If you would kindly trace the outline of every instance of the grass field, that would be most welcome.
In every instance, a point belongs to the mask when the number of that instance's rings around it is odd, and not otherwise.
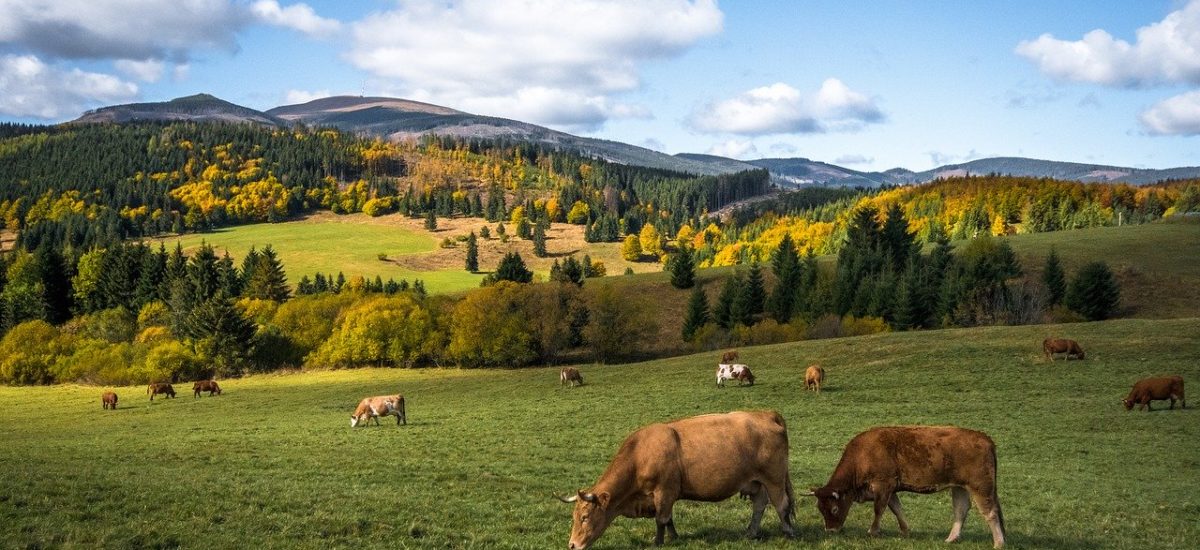
[[[868,427],[892,424],[952,424],[986,431],[999,445],[999,488],[1012,548],[1189,548],[1200,539],[1200,401],[1185,410],[1125,413],[1118,402],[1137,378],[1164,373],[1182,373],[1194,394],[1200,386],[1200,319],[1183,319],[932,331],[793,343],[740,350],[760,381],[752,387],[713,388],[714,353],[620,366],[581,365],[587,386],[560,389],[556,369],[493,371],[372,369],[261,376],[223,381],[224,396],[193,399],[185,387],[177,399],[148,401],[143,387],[119,388],[120,410],[101,411],[98,386],[0,387],[0,546],[88,548],[254,547],[273,548],[565,548],[570,525],[570,508],[550,498],[592,484],[627,433],[647,423],[703,413],[739,409],[777,409],[789,422],[792,478],[797,489],[824,483],[849,438]],[[901,495],[914,533],[898,538],[894,517],[885,517],[883,538],[869,539],[870,506],[857,505],[841,535],[826,535],[811,501],[801,501],[797,511],[798,540],[783,539],[772,514],[763,521],[768,540],[755,544],[742,539],[750,505],[735,498],[721,503],[682,503],[675,508],[681,548],[940,548],[950,525],[949,495]],[[400,391],[408,398],[409,425],[349,429],[347,417],[359,397]],[[595,548],[646,547],[654,535],[653,521],[621,518],[602,537]],[[1088,360],[1048,363],[1040,355],[1040,340],[1049,334],[1078,339],[1087,350]],[[803,369],[815,361],[828,369],[827,389],[819,397],[801,390]],[[958,548],[990,548],[990,535],[973,510]]]

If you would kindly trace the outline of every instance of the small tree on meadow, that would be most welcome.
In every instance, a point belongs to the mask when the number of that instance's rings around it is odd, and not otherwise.
[[[472,230],[467,239],[467,247],[465,261],[465,269],[468,271],[473,273],[478,271],[478,249],[477,238],[474,232]]]
[[[682,336],[684,341],[691,341],[697,331],[709,321],[709,308],[706,293],[698,286],[694,288],[689,300],[682,330]]]
[[[532,238],[534,255],[540,258],[547,256],[546,241],[546,237],[544,227],[540,222],[534,225],[532,232]]]
[[[498,265],[496,270],[493,274],[494,281],[501,281],[506,280],[521,283],[529,283],[532,279],[532,272],[528,270],[525,263],[518,252],[511,252],[506,254]]]
[[[1071,282],[1066,295],[1066,304],[1072,310],[1082,315],[1089,320],[1100,320],[1107,319],[1116,309],[1120,302],[1120,290],[1119,285],[1109,267],[1103,262],[1093,262],[1084,266]]]
[[[668,266],[671,276],[671,283],[675,288],[684,289],[693,287],[695,283],[695,264],[691,252],[687,248],[683,248],[673,256]]]
[[[627,235],[624,240],[621,251],[622,257],[624,259],[631,262],[640,260],[642,254],[642,250],[638,236],[632,235]]]
[[[640,246],[642,252],[657,257],[662,253],[661,236],[653,224],[647,223],[640,229],[639,236]]]
[[[1042,278],[1048,292],[1048,305],[1053,306],[1062,303],[1066,292],[1066,277],[1059,258],[1054,248],[1052,248],[1048,256],[1047,256]]]
[[[437,220],[435,212],[431,209],[427,211],[426,216],[424,222],[424,228],[429,231],[435,231],[437,228]]]

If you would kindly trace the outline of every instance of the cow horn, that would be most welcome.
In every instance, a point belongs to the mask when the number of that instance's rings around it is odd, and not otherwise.
[[[586,502],[593,503],[597,503],[597,496],[592,493],[581,493],[579,496]]]
[[[555,498],[565,503],[572,503],[576,501],[579,495],[574,495],[570,497],[566,497],[555,495]]]

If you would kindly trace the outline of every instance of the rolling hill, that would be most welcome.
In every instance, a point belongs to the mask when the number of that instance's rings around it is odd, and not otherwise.
[[[72,123],[122,123],[140,121],[212,121],[274,125],[284,124],[282,120],[256,110],[234,104],[207,94],[197,94],[163,102],[124,104],[106,107],[86,112]]]

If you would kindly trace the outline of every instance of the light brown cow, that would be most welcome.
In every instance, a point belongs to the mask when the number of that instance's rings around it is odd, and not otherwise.
[[[843,527],[849,509],[855,502],[874,501],[874,520],[868,533],[878,536],[880,519],[885,508],[890,508],[897,518],[901,532],[907,535],[908,526],[896,493],[903,491],[927,494],[952,489],[953,525],[946,542],[956,542],[973,499],[991,529],[995,549],[1002,547],[1005,540],[1005,526],[996,487],[997,462],[994,442],[985,433],[954,427],[934,427],[907,426],[873,428],[854,437],[847,445],[839,463],[826,485],[805,495],[815,496],[827,530],[838,531]]]
[[[222,391],[218,384],[215,380],[202,380],[194,382],[193,388],[194,394],[194,398],[198,398],[203,391],[208,391],[210,397],[214,395],[221,395]]]
[[[107,410],[116,410],[118,401],[118,396],[113,392],[109,391],[102,394],[102,409]]]
[[[773,410],[705,415],[646,426],[627,437],[607,468],[593,486],[563,500],[575,503],[569,549],[583,550],[597,540],[616,517],[654,517],[657,525],[655,544],[662,544],[665,533],[677,538],[673,517],[673,505],[679,499],[715,502],[739,494],[752,500],[752,515],[748,530],[749,537],[757,536],[762,515],[769,503],[773,504],[780,518],[784,533],[792,537],[793,494],[788,467],[788,443],[786,425],[781,415]]]
[[[150,400],[153,401],[155,395],[163,394],[171,398],[174,398],[176,394],[171,384],[167,383],[152,383],[147,387],[147,392],[150,396]]]
[[[1176,398],[1181,402],[1181,408],[1186,408],[1184,389],[1184,379],[1180,376],[1169,376],[1144,379],[1136,382],[1128,395],[1122,402],[1127,411],[1131,410],[1136,405],[1148,411],[1152,410],[1151,401],[1156,400],[1170,400],[1170,409],[1174,408]]]
[[[821,386],[825,378],[825,370],[820,365],[811,365],[806,369],[805,376],[805,386],[807,390],[812,390],[819,394],[820,392]]]
[[[582,385],[584,384],[582,376],[579,370],[574,367],[565,367],[560,370],[560,385],[569,385],[573,387],[576,385]]]
[[[735,363],[739,360],[739,355],[737,350],[729,350],[722,353],[720,364],[730,364]]]
[[[1085,353],[1076,341],[1068,339],[1060,339],[1048,338],[1043,341],[1043,350],[1046,357],[1049,361],[1054,361],[1054,354],[1063,353],[1068,361],[1073,358],[1083,360],[1085,357]]]
[[[380,425],[378,417],[392,415],[397,417],[397,425],[406,424],[405,398],[401,395],[380,396],[368,397],[361,400],[351,417],[350,426],[354,427],[361,423],[366,423],[373,418],[377,426]]]

